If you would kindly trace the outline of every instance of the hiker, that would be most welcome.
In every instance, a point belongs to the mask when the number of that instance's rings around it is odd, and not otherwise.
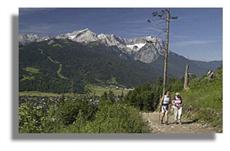
[[[182,98],[179,93],[180,92],[176,92],[175,96],[172,102],[174,111],[174,119],[176,124],[183,124],[181,122],[182,108]]]
[[[161,107],[161,122],[160,120],[161,124],[165,123],[163,122],[164,120],[164,116],[166,119],[165,125],[166,123],[168,126],[168,113],[171,101],[170,97],[170,93],[168,90],[161,99],[161,103],[160,101]]]

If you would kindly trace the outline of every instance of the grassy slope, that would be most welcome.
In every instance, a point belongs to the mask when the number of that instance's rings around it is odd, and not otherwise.
[[[206,76],[200,79],[195,79],[191,81],[190,88],[187,92],[182,92],[182,95],[184,99],[184,110],[185,116],[187,113],[187,116],[191,117],[191,114],[193,119],[197,119],[201,122],[207,123],[217,128],[218,131],[222,131],[222,69],[218,69],[215,73],[215,76],[213,80],[208,80]],[[191,111],[191,113],[188,112]]]
[[[36,77],[33,75],[39,74],[40,73],[39,69],[32,67],[27,67],[23,69],[25,70],[24,71],[28,72],[27,73],[27,75],[23,75],[23,78],[19,80],[21,81],[28,80],[32,80]]]

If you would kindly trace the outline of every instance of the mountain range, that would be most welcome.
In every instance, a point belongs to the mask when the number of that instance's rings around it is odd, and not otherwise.
[[[23,45],[25,45],[31,42],[34,42],[47,41],[51,39],[68,39],[78,43],[87,44],[85,45],[92,43],[99,43],[108,47],[115,46],[120,49],[121,52],[128,55],[133,57],[136,60],[147,63],[150,63],[154,61],[158,58],[159,54],[157,50],[159,46],[156,42],[156,38],[151,36],[141,37],[131,39],[127,39],[116,36],[113,34],[96,34],[87,28],[79,31],[74,31],[70,33],[63,34],[51,37],[52,36],[39,36],[35,34],[31,34],[19,35],[19,43]]]
[[[111,34],[96,34],[87,28],[82,30],[55,36],[39,36],[35,34],[31,34],[19,35],[19,64],[20,86],[21,91],[37,90],[41,91],[62,92],[68,92],[77,89],[74,91],[83,91],[86,84],[101,84],[106,85],[110,84],[123,86],[126,87],[132,87],[146,82],[153,81],[162,76],[163,70],[163,57],[158,45],[156,37],[150,36],[127,39]],[[204,74],[209,70],[213,70],[221,65],[223,61],[217,61],[207,62],[190,60],[173,52],[169,52],[169,77],[183,77],[185,66],[185,64],[189,64],[191,73],[198,75]]]

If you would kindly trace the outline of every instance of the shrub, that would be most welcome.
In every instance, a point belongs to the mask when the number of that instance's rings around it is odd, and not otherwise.
[[[32,103],[26,102],[22,104],[21,105],[19,109],[19,132],[24,133],[37,133],[41,132],[43,128],[41,122],[42,122],[42,118],[46,116],[44,111],[42,107],[43,106],[33,106]]]
[[[79,116],[78,114],[81,113],[81,115],[86,121],[89,120],[93,120],[95,116],[95,114],[97,110],[97,105],[90,101],[89,102],[89,98],[69,97],[65,97],[62,102],[51,103],[51,102],[42,106],[43,103],[38,104],[31,102],[27,101],[21,104],[19,108],[19,132],[22,133],[30,133],[51,132],[55,132],[59,131],[69,125],[73,124]]]
[[[98,113],[97,112],[95,121],[87,123],[83,130],[83,132],[94,133],[139,133],[148,132],[148,128],[144,122],[143,122],[141,117],[137,109],[135,109],[132,107],[125,104],[117,103],[104,102],[100,105]]]
[[[160,96],[162,92],[161,86],[157,85],[147,84],[145,84],[136,88],[132,91],[131,91],[126,95],[125,100],[127,103],[139,109],[139,110],[150,111],[154,111],[159,103]]]
[[[148,132],[148,129],[139,114],[138,110],[132,107],[125,104],[101,99],[99,105],[85,97],[84,98],[74,97],[65,97],[62,102],[52,103],[48,105],[44,106],[35,104],[28,101],[21,104],[19,108],[19,132],[22,133],[124,133],[131,132],[135,133]]]
[[[74,97],[72,98],[67,98],[62,102],[59,104],[56,112],[55,115],[58,120],[62,122],[62,124],[66,125],[70,125],[71,124],[75,121],[77,116],[78,116],[79,112],[81,111],[82,116],[86,119],[84,120],[93,120],[97,109],[97,106],[91,102],[90,103],[90,98],[85,98],[87,97],[82,98]]]

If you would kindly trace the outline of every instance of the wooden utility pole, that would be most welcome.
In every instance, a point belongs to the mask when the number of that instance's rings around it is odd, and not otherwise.
[[[177,17],[173,16],[171,16],[170,10],[168,7],[167,9],[163,9],[157,10],[152,12],[153,19],[148,19],[147,21],[150,23],[154,23],[158,21],[163,21],[164,23],[163,27],[164,26],[165,27],[162,32],[163,32],[165,36],[162,40],[161,38],[161,43],[159,40],[155,41],[159,44],[160,48],[158,49],[163,50],[164,61],[163,72],[163,94],[164,94],[166,90],[168,69],[168,58],[169,50],[170,28],[170,21],[173,19],[177,19]],[[155,18],[158,20],[153,20]]]
[[[167,80],[168,66],[168,61],[169,45],[169,38],[170,22],[170,9],[166,9],[166,33],[165,49],[164,50],[164,64],[163,79],[163,94],[165,93],[166,89]]]
[[[184,90],[188,90],[188,77],[189,79],[188,74],[189,65],[187,63],[186,65],[184,79]]]

